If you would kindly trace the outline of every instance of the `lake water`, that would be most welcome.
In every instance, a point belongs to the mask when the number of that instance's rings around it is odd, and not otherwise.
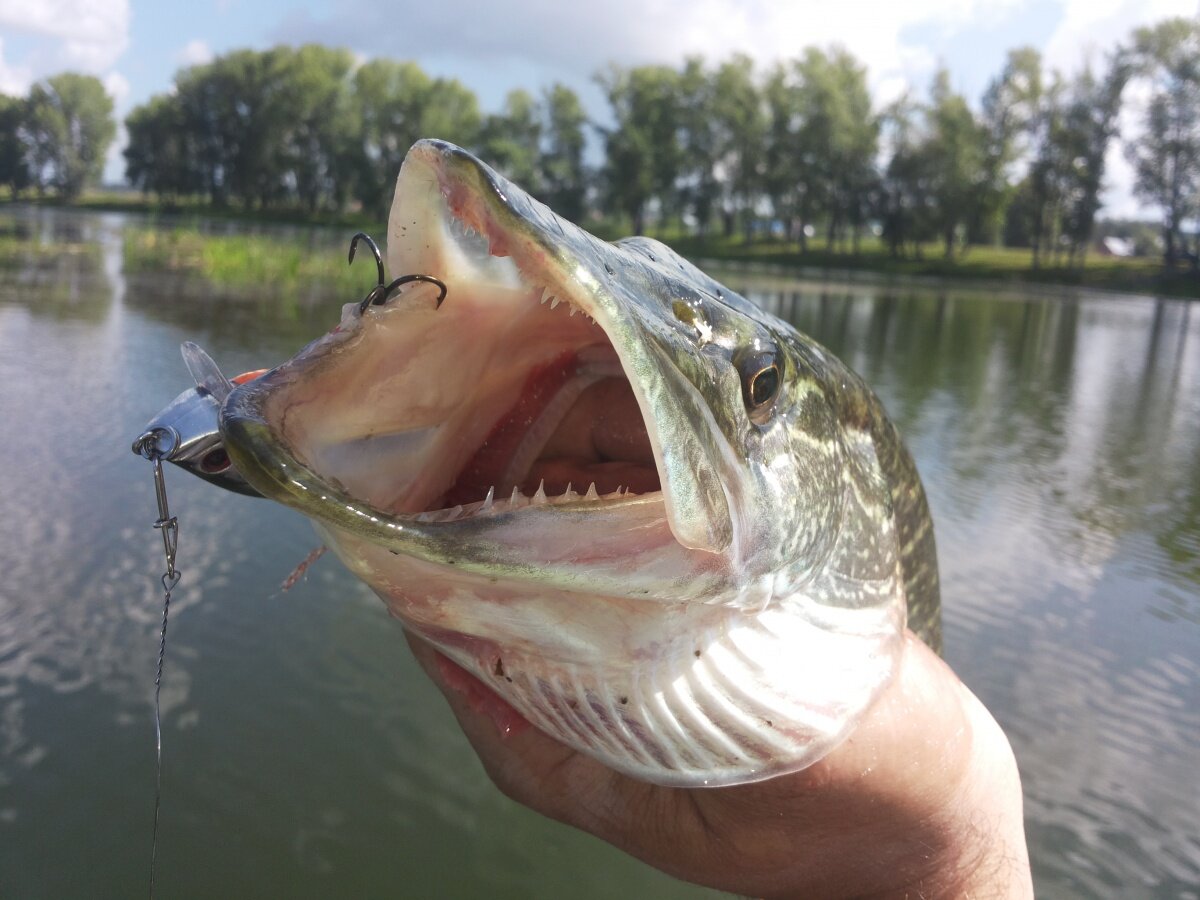
[[[1039,897],[1200,897],[1200,308],[1186,302],[1072,292],[1003,296],[977,289],[792,281],[728,271],[725,281],[827,344],[873,383],[906,435],[926,482],[936,523],[943,580],[946,657],[1006,728],[1023,771],[1029,843]],[[192,282],[123,273],[121,216],[0,211],[0,234],[69,241],[80,251],[0,271],[0,895],[8,897],[133,897],[147,888],[154,782],[153,684],[164,567],[149,465],[128,450],[144,423],[188,383],[177,345],[195,339],[230,373],[275,364],[334,323],[342,296],[223,298]],[[171,507],[180,520],[179,564],[162,695],[165,755],[158,877],[160,896],[284,896],[693,897],[718,895],[673,881],[590,838],[515,807],[491,787],[437,693],[420,674],[380,601],[328,558],[287,594],[279,584],[317,542],[306,521],[279,506],[222,492],[172,468],[166,473]],[[332,267],[344,264],[345,234],[303,232]]]

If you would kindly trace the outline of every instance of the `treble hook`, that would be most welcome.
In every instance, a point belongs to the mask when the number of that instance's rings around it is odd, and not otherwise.
[[[402,285],[414,282],[422,282],[434,284],[439,288],[439,294],[435,305],[439,309],[447,294],[447,287],[444,282],[430,275],[418,274],[411,274],[398,277],[389,284],[385,284],[384,267],[381,254],[374,240],[364,232],[358,232],[352,237],[348,255],[348,264],[352,264],[359,240],[365,241],[373,254],[377,268],[378,283],[359,304],[359,314],[364,313],[369,305],[382,305],[392,298],[393,292]]]
[[[380,250],[374,240],[364,232],[358,232],[351,239],[348,255],[348,264],[352,264],[355,257],[356,249],[359,241],[362,240],[366,242],[370,249],[375,260],[377,268],[377,272],[378,286],[382,286],[385,281],[384,267]]]

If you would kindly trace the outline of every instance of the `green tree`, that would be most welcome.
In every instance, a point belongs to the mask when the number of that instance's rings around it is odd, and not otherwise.
[[[1072,82],[1061,134],[1066,146],[1059,156],[1063,161],[1065,188],[1062,213],[1062,233],[1068,244],[1069,265],[1082,267],[1086,257],[1086,249],[1091,239],[1096,215],[1099,209],[1108,147],[1116,133],[1123,91],[1131,69],[1123,52],[1119,49],[1110,60],[1108,71],[1102,78],[1097,78],[1088,65]]]
[[[128,142],[123,154],[126,162],[126,177],[131,184],[147,193],[155,193],[162,201],[173,202],[180,197],[203,192],[192,153],[192,137],[185,127],[183,111],[175,96],[159,95],[133,110],[126,119]]]
[[[1027,151],[1027,136],[1037,112],[1042,90],[1041,58],[1036,50],[1026,47],[1010,51],[1004,69],[989,85],[983,97],[980,124],[982,142],[981,177],[975,209],[968,230],[968,240],[973,243],[996,243],[1001,235],[1008,205],[1014,199],[1013,172],[1016,163]]]
[[[481,120],[477,97],[456,80],[430,78],[416,63],[376,59],[364,64],[354,75],[352,101],[360,128],[354,155],[356,162],[355,194],[365,209],[378,213],[385,212],[391,202],[396,175],[409,148],[421,137],[437,137],[468,146],[476,144]]]
[[[681,167],[676,180],[676,187],[679,193],[679,207],[689,209],[701,234],[705,233],[715,210],[721,188],[718,173],[718,155],[719,127],[715,119],[714,79],[701,58],[692,56],[686,60],[679,76],[679,134]]]
[[[183,108],[185,125],[196,138],[199,162],[211,197],[218,205],[234,197],[247,206],[265,207],[277,202],[288,192],[281,166],[284,157],[282,134],[289,124],[287,106],[279,101],[286,77],[286,48],[265,51],[239,50],[217,58],[209,64],[185,70],[177,78],[177,91]]]
[[[310,213],[322,208],[337,210],[345,205],[352,187],[351,158],[356,121],[350,98],[350,74],[354,67],[354,57],[348,50],[307,45],[293,51],[280,50],[276,62],[280,70],[274,118],[279,121],[279,168],[287,174],[297,199]]]
[[[777,67],[769,73],[764,91],[768,119],[762,179],[777,216],[789,223],[789,232],[799,239],[802,253],[807,250],[807,235],[810,224],[823,219],[830,249],[849,227],[857,244],[858,235],[872,206],[872,194],[877,182],[875,165],[880,124],[871,107],[865,68],[849,53],[837,47],[827,51],[809,47],[800,59]]]
[[[809,183],[801,179],[798,134],[802,121],[799,92],[796,88],[794,66],[779,63],[768,72],[763,90],[765,121],[761,184],[777,218],[785,223],[789,238],[799,240],[801,252],[807,251],[807,224],[816,211],[814,198],[809,189]]]
[[[14,199],[30,183],[29,174],[25,156],[25,145],[21,135],[25,118],[26,104],[20,99],[0,94],[0,185],[7,185]]]
[[[487,116],[483,122],[478,148],[482,156],[509,178],[537,197],[542,195],[541,170],[541,143],[543,126],[542,113],[537,100],[526,90],[515,90],[508,93],[501,113]]]
[[[214,63],[191,67],[176,73],[175,94],[168,96],[167,105],[174,108],[188,148],[184,159],[188,174],[185,180],[196,185],[197,191],[218,207],[223,206],[231,199],[234,168],[238,165],[239,140],[235,79],[225,66]],[[145,159],[153,159],[154,149],[142,149],[140,139],[135,149],[131,134],[131,147]],[[170,183],[170,176],[164,176],[165,182]]]
[[[856,254],[862,229],[871,210],[877,179],[875,164],[879,146],[880,123],[873,111],[867,83],[866,68],[844,50],[836,49],[826,55],[825,76],[831,83],[832,91],[828,96],[830,127],[830,154],[827,169],[830,182],[828,235],[830,244],[847,225],[850,229]]]
[[[736,217],[749,218],[762,187],[763,145],[766,137],[767,121],[763,95],[756,81],[753,61],[749,56],[738,54],[720,65],[712,78],[711,119],[715,132],[715,163],[719,170],[719,204],[724,234],[728,237],[734,233]]]
[[[1056,73],[1040,94],[1036,113],[1030,122],[1031,158],[1026,182],[1029,238],[1032,254],[1032,268],[1039,269],[1047,252],[1057,253],[1061,231],[1062,210],[1067,192],[1069,160],[1063,155],[1069,143],[1066,139],[1066,85],[1061,76]]]
[[[583,218],[587,181],[584,160],[585,141],[584,128],[587,118],[576,92],[561,84],[555,84],[546,93],[543,101],[544,117],[542,150],[540,162],[543,198],[550,207],[569,220],[579,222]]]
[[[927,163],[937,231],[943,243],[945,257],[953,257],[960,232],[965,230],[975,209],[984,178],[983,165],[984,142],[979,125],[965,98],[951,90],[948,71],[942,69],[935,77],[928,113]]]
[[[1041,268],[1048,256],[1055,265],[1065,249],[1069,266],[1082,266],[1099,207],[1108,147],[1117,130],[1122,94],[1131,70],[1126,55],[1119,49],[1111,56],[1106,73],[1098,78],[1088,65],[1070,80],[1056,73],[1034,98],[1034,111],[1028,118],[1030,161],[1027,177],[1020,187],[1018,207],[1005,225],[1010,241],[1031,246],[1033,269]]]
[[[1178,17],[1135,32],[1133,50],[1140,77],[1149,84],[1151,93],[1144,113],[1142,133],[1125,147],[1136,174],[1135,190],[1138,196],[1161,209],[1164,261],[1173,266],[1185,249],[1182,229],[1185,220],[1200,213],[1200,22]]]
[[[112,100],[96,77],[74,73],[62,73],[35,84],[28,100],[27,127],[31,146],[35,180],[40,185],[51,183],[65,200],[76,199],[86,186],[99,180],[108,148],[115,135]]]
[[[610,204],[631,218],[636,235],[645,230],[647,204],[654,198],[665,212],[679,203],[673,189],[682,164],[683,148],[680,139],[681,112],[679,74],[665,66],[643,66],[624,71],[614,66],[597,78],[610,104],[615,127],[605,130],[605,184]]]
[[[889,149],[889,160],[882,174],[878,209],[884,237],[892,256],[905,256],[907,245],[911,244],[916,257],[920,258],[922,243],[936,237],[937,223],[933,185],[935,180],[934,161],[924,127],[925,111],[906,95],[891,104],[881,115],[883,134]]]

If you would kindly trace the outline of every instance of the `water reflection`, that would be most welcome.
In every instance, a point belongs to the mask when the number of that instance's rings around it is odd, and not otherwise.
[[[878,386],[911,442],[931,493],[944,578],[947,656],[1005,724],[1021,761],[1039,896],[1175,896],[1200,884],[1200,846],[1195,827],[1200,808],[1200,664],[1200,574],[1196,562],[1200,539],[1200,339],[1189,302],[1087,298],[1023,301],[943,294],[877,296],[860,290],[762,297],[853,364]]]
[[[1021,762],[1039,897],[1195,896],[1200,879],[1200,782],[1200,333],[1200,319],[1187,303],[1081,295],[995,297],[975,292],[765,280],[729,272],[727,282],[823,341],[874,384],[906,434],[926,479],[937,524],[944,583],[947,657],[1007,727]],[[126,449],[140,426],[187,383],[177,344],[196,339],[230,372],[277,362],[334,323],[342,297],[212,293],[194,281],[123,272],[120,216],[60,216],[42,211],[0,216],[0,237],[80,248],[68,253],[26,252],[0,279],[0,694],[0,869],[13,896],[74,894],[85,880],[116,896],[142,889],[148,845],[153,755],[149,718],[162,562],[148,467]],[[160,867],[164,887],[190,894],[449,894],[702,896],[590,840],[513,807],[492,791],[432,689],[416,671],[377,601],[329,560],[286,596],[277,585],[314,542],[304,522],[271,504],[225,494],[174,471],[168,475],[172,507],[181,516],[180,562],[185,577],[175,597],[164,702],[168,764]],[[307,235],[336,265],[344,235]]]

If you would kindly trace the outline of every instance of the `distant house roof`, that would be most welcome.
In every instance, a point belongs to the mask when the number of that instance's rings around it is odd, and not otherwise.
[[[1100,249],[1103,254],[1116,257],[1129,257],[1134,255],[1134,244],[1133,240],[1114,236],[1107,236],[1102,239]]]

